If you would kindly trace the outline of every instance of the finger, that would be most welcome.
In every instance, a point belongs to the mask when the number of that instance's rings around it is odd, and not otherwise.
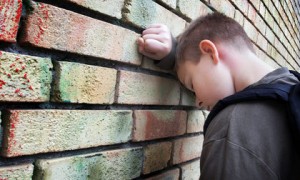
[[[160,23],[155,23],[150,25],[146,28],[148,29],[149,28],[159,28],[165,25],[162,24]]]
[[[154,52],[159,53],[163,51],[165,51],[166,47],[164,44],[156,40],[150,39],[146,39],[144,45],[145,43],[144,47],[144,51],[150,52]]]
[[[143,39],[146,40],[151,39],[156,40],[163,43],[166,38],[164,38],[160,35],[154,34],[147,34],[143,36]]]
[[[149,28],[145,30],[142,32],[142,35],[151,34],[157,34],[161,33],[161,29],[157,28]]]
[[[141,54],[144,50],[144,44],[145,46],[144,41],[144,39],[140,37],[137,39],[138,49]]]

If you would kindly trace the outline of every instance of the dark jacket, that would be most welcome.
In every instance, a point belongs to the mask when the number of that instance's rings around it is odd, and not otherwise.
[[[287,114],[284,105],[272,100],[264,102],[259,101],[238,103],[227,107],[222,111],[213,119],[208,128],[204,140],[201,158],[201,180],[215,180],[219,179],[228,180],[270,180],[281,179],[285,180],[300,179],[300,159],[292,139],[291,131],[287,119]],[[294,84],[298,81],[296,77],[289,73],[288,69],[284,68],[280,68],[270,73],[258,82],[252,85],[275,83],[280,81],[285,83]]]

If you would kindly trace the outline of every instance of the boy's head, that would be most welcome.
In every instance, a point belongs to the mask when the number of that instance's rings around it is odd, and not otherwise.
[[[251,42],[244,30],[236,21],[220,13],[215,13],[200,17],[191,23],[187,29],[177,38],[176,61],[176,65],[175,67],[180,81],[189,89],[195,92],[197,99],[197,104],[202,107],[209,109],[213,107],[219,100],[235,93],[236,91],[234,81],[228,61],[237,52],[243,52],[245,49],[249,52],[254,52]]]
[[[228,17],[221,13],[216,12],[206,15],[207,16],[202,16],[193,21],[188,27],[177,39],[176,60],[176,64],[178,65],[182,62],[188,59],[192,60],[197,62],[202,54],[199,50],[199,43],[203,40],[209,40],[215,44],[222,43],[229,44],[237,49],[243,48],[247,48],[253,52],[254,50],[251,41],[244,30],[242,26],[233,19]]]

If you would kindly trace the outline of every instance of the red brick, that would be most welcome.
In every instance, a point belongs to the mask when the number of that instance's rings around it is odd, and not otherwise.
[[[136,50],[131,50],[138,45],[136,45],[136,40],[140,35],[127,29],[88,17],[63,9],[42,3],[33,3],[33,11],[29,14],[25,23],[25,34],[21,41],[24,43],[28,43],[33,46],[64,51],[111,60],[120,61],[126,63],[141,65],[141,57]]]
[[[22,11],[22,0],[1,0],[0,3],[0,41],[12,42],[16,42],[17,30],[18,32],[19,23]]]
[[[140,141],[149,140],[168,137],[176,136],[184,134],[186,130],[187,113],[185,111],[173,110],[134,110],[134,122],[133,137],[133,141]]]
[[[0,51],[0,101],[11,102],[45,102],[49,101],[50,95],[50,86],[52,79],[52,64],[50,58],[44,58],[32,56],[18,54]]]
[[[169,79],[151,75],[147,75],[145,74],[126,71],[120,71],[120,75],[117,98],[117,103],[122,104],[137,104],[160,105],[178,105],[180,98],[180,90],[179,83],[173,79]]]
[[[56,110],[11,110],[5,114],[6,119],[3,119],[4,124],[4,135],[2,151],[2,155],[6,157],[20,156],[25,155],[49,152],[61,151],[108,145],[121,143],[129,141],[131,139],[132,127],[132,112],[127,110]]]
[[[178,168],[175,169],[166,171],[166,172],[161,173],[158,175],[153,176],[145,179],[148,180],[179,180],[179,174],[180,172]]]
[[[163,142],[163,143],[159,143],[147,145],[144,149],[144,157],[143,170],[143,174],[147,174],[155,171],[160,170],[166,167],[167,167],[169,161],[171,157],[172,142]]]
[[[200,157],[202,151],[203,135],[198,135],[198,136],[183,138],[179,139],[174,141],[173,159],[173,164],[178,164],[184,162]]]

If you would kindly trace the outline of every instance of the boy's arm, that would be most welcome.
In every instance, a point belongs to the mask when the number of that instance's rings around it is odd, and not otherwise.
[[[170,31],[167,26],[166,26],[162,24],[152,24],[154,25],[150,25],[147,29],[143,31],[142,36],[143,37],[138,38],[138,46],[139,52],[148,57],[157,61],[154,63],[158,66],[164,69],[173,69],[175,63],[176,41],[174,37],[172,36]]]

